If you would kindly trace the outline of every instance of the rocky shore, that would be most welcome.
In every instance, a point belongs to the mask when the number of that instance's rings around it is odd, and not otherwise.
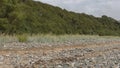
[[[68,42],[60,45],[61,44],[57,45],[59,44],[52,45],[36,43],[20,43],[16,42],[8,43],[1,44],[0,53],[0,68],[120,68],[120,40],[116,39],[116,40],[95,41],[89,40],[91,41],[77,42],[76,43],[76,44],[72,42]]]

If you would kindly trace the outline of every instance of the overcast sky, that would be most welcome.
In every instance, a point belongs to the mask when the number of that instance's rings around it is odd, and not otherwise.
[[[84,13],[90,14],[96,16],[106,15],[114,18],[120,20],[120,0],[37,0],[35,1],[40,1],[46,3],[56,6],[58,6],[62,8],[64,8],[68,10],[77,12],[81,13],[85,12]]]

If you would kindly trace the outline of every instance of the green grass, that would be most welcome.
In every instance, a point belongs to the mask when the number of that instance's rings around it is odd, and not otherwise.
[[[17,38],[19,42],[27,42],[28,40],[28,39],[27,35],[23,35],[25,34],[21,35],[17,35]]]

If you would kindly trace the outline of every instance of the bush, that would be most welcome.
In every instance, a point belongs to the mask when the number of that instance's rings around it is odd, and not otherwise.
[[[27,42],[28,38],[27,35],[17,35],[18,41],[21,42]]]

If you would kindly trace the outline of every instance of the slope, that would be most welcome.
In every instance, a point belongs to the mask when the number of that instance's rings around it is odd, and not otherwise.
[[[105,15],[104,15],[101,17],[95,17],[91,15],[88,15],[84,13],[77,13],[65,10],[58,7],[53,6],[39,2],[38,2],[31,0],[0,0],[0,33],[9,34],[20,34],[24,33],[37,34],[46,34],[50,33],[55,34],[82,34],[99,35],[120,35],[120,23],[116,20],[110,17],[108,17]]]

